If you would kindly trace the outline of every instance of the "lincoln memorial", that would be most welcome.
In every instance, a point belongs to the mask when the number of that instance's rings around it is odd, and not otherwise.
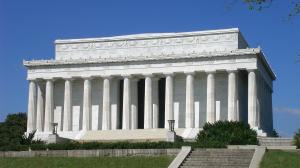
[[[250,48],[238,28],[228,29],[173,33],[150,33],[98,38],[55,40],[55,59],[47,60],[32,60],[22,62],[27,69],[27,79],[29,83],[27,132],[37,131],[36,136],[42,139],[48,136],[52,131],[52,123],[57,123],[58,136],[80,140],[164,139],[169,128],[168,120],[175,120],[175,131],[185,139],[193,139],[206,122],[212,123],[219,120],[230,120],[247,122],[261,136],[267,136],[273,129],[272,102],[273,82],[276,77],[269,64],[261,48]]]

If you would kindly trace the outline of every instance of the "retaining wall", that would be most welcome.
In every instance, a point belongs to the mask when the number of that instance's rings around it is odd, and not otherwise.
[[[0,151],[0,157],[38,157],[42,156],[49,157],[96,157],[109,156],[113,157],[130,156],[151,156],[162,155],[175,156],[179,153],[181,149],[99,149],[97,150],[60,150],[38,151]]]

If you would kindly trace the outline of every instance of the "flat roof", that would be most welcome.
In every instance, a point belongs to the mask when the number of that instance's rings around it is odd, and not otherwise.
[[[240,30],[237,28],[232,28],[228,29],[224,29],[210,30],[200,31],[182,32],[162,33],[147,33],[137,34],[125,35],[106,37],[94,38],[90,38],[70,39],[59,39],[55,40],[55,43],[58,44],[79,43],[90,42],[101,42],[112,41],[131,40],[138,40],[147,39],[166,38],[182,37],[191,36],[195,36],[208,35],[219,34],[236,33],[240,33]]]

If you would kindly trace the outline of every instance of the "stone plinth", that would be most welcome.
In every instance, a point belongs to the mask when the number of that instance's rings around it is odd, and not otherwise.
[[[176,136],[176,135],[175,131],[168,131],[167,134],[167,142],[175,142]]]
[[[48,144],[53,143],[60,143],[66,140],[67,139],[63,138],[60,137],[56,134],[50,134],[48,137],[47,142]]]

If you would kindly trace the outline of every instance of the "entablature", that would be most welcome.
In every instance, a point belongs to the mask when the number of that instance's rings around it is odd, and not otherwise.
[[[240,49],[228,51],[203,52],[199,52],[187,53],[183,52],[179,54],[166,54],[162,53],[159,55],[143,55],[135,57],[127,57],[129,58],[122,57],[118,58],[102,59],[89,59],[67,60],[41,60],[23,61],[24,66],[28,67],[41,66],[47,66],[66,65],[87,64],[109,63],[113,63],[122,62],[126,63],[131,62],[144,61],[165,60],[187,59],[192,58],[218,57],[227,56],[248,55],[255,55],[260,53],[262,51],[258,48],[249,48],[245,49]]]

